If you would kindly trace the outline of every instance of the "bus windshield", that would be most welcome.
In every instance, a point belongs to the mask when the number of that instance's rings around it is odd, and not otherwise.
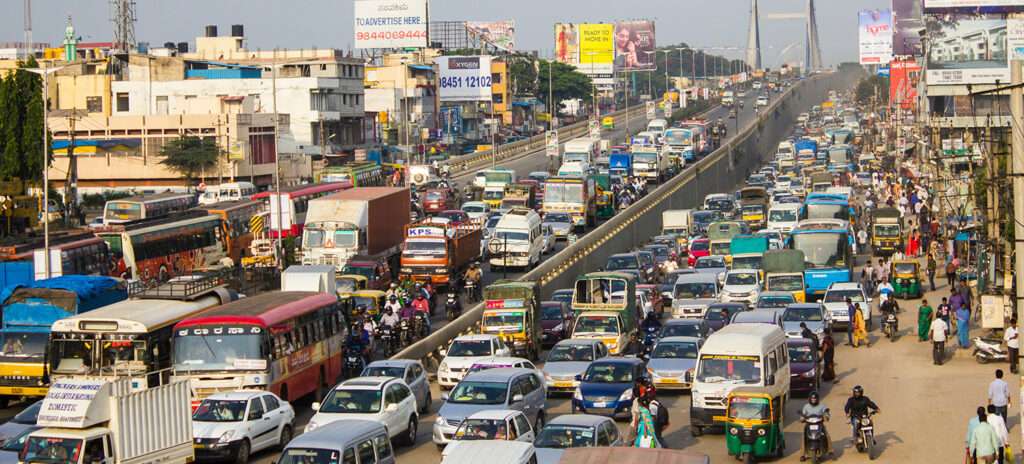
[[[829,204],[811,203],[806,205],[806,219],[836,219],[849,220],[849,209],[846,205],[840,204]]]
[[[39,362],[43,361],[44,356],[49,337],[49,333],[6,331],[0,332],[0,362]]]
[[[144,340],[114,340],[93,338],[92,336],[82,337],[77,334],[65,333],[52,335],[50,349],[50,362],[54,373],[82,375],[129,375],[147,372],[147,365],[151,360]],[[97,336],[102,337],[104,333]],[[110,336],[114,334],[104,334]]]
[[[111,201],[106,204],[105,219],[124,221],[128,221],[137,220],[142,218],[142,207],[140,203],[130,202],[125,202]]]
[[[681,146],[690,145],[692,137],[690,131],[684,130],[670,130],[665,132],[665,140],[668,145],[677,146]]]
[[[804,253],[807,267],[819,268],[844,267],[846,258],[844,251],[847,241],[846,237],[840,233],[809,233],[807,234],[796,234],[792,236],[793,249],[799,250]]]
[[[266,370],[267,362],[261,348],[263,340],[262,329],[255,327],[238,327],[203,326],[176,330],[173,342],[174,370],[179,371],[215,371],[238,370]],[[285,346],[286,351],[293,349]]]

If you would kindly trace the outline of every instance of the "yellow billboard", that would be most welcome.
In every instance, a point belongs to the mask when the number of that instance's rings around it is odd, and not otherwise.
[[[612,74],[614,63],[614,24],[578,24],[580,53],[578,70],[587,74]]]

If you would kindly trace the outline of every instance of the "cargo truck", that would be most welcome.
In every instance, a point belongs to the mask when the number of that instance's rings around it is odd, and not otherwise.
[[[732,254],[732,264],[731,269],[763,269],[763,257],[769,246],[769,241],[768,237],[759,235],[740,235],[732,238],[730,242],[730,250]]]
[[[343,272],[346,265],[354,256],[359,255],[361,260],[377,261],[389,270],[396,267],[401,245],[405,237],[404,230],[409,221],[410,193],[408,188],[384,187],[363,187],[347,190],[322,198],[309,201],[302,241],[302,263],[308,265],[332,265],[337,272]]]
[[[887,256],[903,249],[902,242],[902,235],[900,213],[898,209],[885,207],[887,208],[878,208],[872,211],[873,222],[871,230],[871,242],[873,255],[878,256]]]
[[[165,464],[194,462],[193,436],[188,382],[179,381],[133,393],[128,379],[112,381],[104,378],[61,378],[53,383],[41,406],[36,424],[42,428],[29,434],[19,455],[19,461],[27,463],[126,464],[160,463]]]
[[[605,344],[611,354],[615,355],[620,354],[637,329],[636,290],[635,278],[628,274],[612,272],[597,272],[583,275],[576,280],[571,305],[575,319],[573,326],[572,338],[599,340]]]
[[[525,181],[519,181],[522,183],[509,184],[504,187],[504,195],[499,206],[503,209],[509,209],[518,207],[533,209],[536,205],[536,184],[525,183]]]
[[[482,229],[476,224],[465,224],[421,222],[406,226],[405,240],[400,260],[400,278],[421,282],[429,282],[438,288],[456,284],[471,262],[479,258],[482,235]]]
[[[573,225],[576,229],[581,231],[587,227],[596,224],[596,185],[592,177],[566,176],[556,176],[548,179],[544,185],[544,202],[541,209],[545,214],[555,212],[570,214],[573,221]]]
[[[623,178],[629,177],[633,175],[632,156],[630,153],[620,152],[613,152],[609,158],[609,174],[620,176]]]
[[[765,273],[765,291],[779,291],[790,292],[797,302],[806,302],[805,283],[804,270],[805,272],[804,253],[800,250],[784,249],[786,250],[769,250],[764,253],[762,268]]]
[[[655,146],[645,145],[633,145],[631,149],[633,176],[645,179],[649,183],[659,183],[661,182],[666,169],[665,157],[662,156],[659,148]]]
[[[508,280],[500,280],[483,289],[485,305],[481,321],[481,331],[485,334],[497,335],[515,355],[534,360],[539,359],[542,332],[540,322],[541,317],[540,294],[538,282],[520,282]]]
[[[662,213],[662,226],[661,233],[664,235],[670,235],[674,236],[677,244],[677,249],[683,256],[687,253],[690,237],[693,233],[691,217],[693,210],[689,209],[681,210],[667,210]]]

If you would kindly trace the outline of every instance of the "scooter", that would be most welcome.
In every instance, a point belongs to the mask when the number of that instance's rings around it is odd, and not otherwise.
[[[973,340],[975,348],[973,353],[978,363],[985,364],[989,362],[1006,362],[1008,359],[1008,351],[1001,346],[1001,340],[992,338],[975,337]]]
[[[466,293],[468,303],[473,303],[477,301],[476,286],[477,288],[476,281],[467,279],[464,285]]]
[[[395,335],[392,327],[388,325],[380,325],[377,329],[377,339],[379,340],[381,348],[385,357],[388,358],[396,351],[395,342]]]
[[[869,411],[866,415],[855,418],[856,422],[856,431],[857,440],[856,447],[859,452],[867,452],[870,461],[875,459],[874,450],[875,442],[873,434],[873,422],[871,418],[873,414]]]
[[[889,312],[884,315],[883,324],[883,331],[888,338],[894,343],[898,332],[898,319],[895,312]]]
[[[828,411],[826,409],[826,416],[812,416],[802,419],[805,424],[804,431],[804,437],[805,449],[808,456],[801,455],[800,460],[802,462],[809,458],[814,464],[820,463],[825,455],[830,455],[832,451],[825,427],[824,423],[827,418]]]
[[[446,308],[446,317],[448,321],[453,321],[461,315],[461,305],[458,300],[458,295],[452,292],[447,293]]]

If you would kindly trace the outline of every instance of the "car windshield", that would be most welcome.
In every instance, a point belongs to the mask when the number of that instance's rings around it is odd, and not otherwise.
[[[690,244],[689,251],[709,251],[709,241],[695,241]]]
[[[202,401],[193,414],[193,420],[201,422],[241,422],[244,418],[247,402],[244,400],[217,400],[207,399]]]
[[[659,342],[652,353],[651,358],[656,359],[697,359],[698,353],[698,347],[696,343],[690,342]]]
[[[29,427],[18,434],[6,440],[0,448],[5,451],[20,452],[24,446],[24,444],[30,434],[36,430],[36,427]]]
[[[825,293],[824,302],[829,303],[836,303],[845,302],[848,297],[852,303],[865,302],[863,294],[860,290],[831,290]]]
[[[814,361],[814,354],[811,345],[790,345],[788,348],[789,357],[792,362],[805,363],[809,363]]]
[[[626,269],[636,269],[639,267],[636,256],[630,256],[626,257],[613,257],[609,258],[606,264],[606,270],[610,271]]]
[[[797,211],[793,209],[772,209],[769,214],[769,221],[776,222],[793,222],[797,221]]]
[[[786,309],[783,316],[783,320],[787,322],[819,322],[823,320],[822,312],[820,308],[806,307],[791,307]]]
[[[775,291],[798,291],[803,290],[804,283],[801,275],[792,275],[790,276],[773,276],[768,278],[767,289]]]
[[[697,269],[721,268],[725,268],[726,266],[724,259],[720,258],[712,258],[710,259],[698,259],[694,267]]]
[[[726,276],[725,285],[740,285],[744,286],[755,285],[757,284],[757,275],[752,273],[747,273],[744,272],[740,273],[731,273]]]
[[[380,411],[382,394],[381,390],[375,389],[346,389],[342,387],[331,391],[321,405],[319,411],[323,413],[342,413],[359,414],[376,413]]]
[[[714,298],[717,286],[715,283],[709,282],[690,282],[686,283],[677,283],[675,286],[673,299]]]
[[[663,327],[658,338],[677,336],[702,337],[701,329],[698,324],[688,323],[686,324],[668,324]]]
[[[447,401],[452,403],[465,404],[497,405],[504,404],[506,400],[508,386],[506,383],[494,382],[461,381],[455,388],[450,395]]]
[[[593,350],[591,346],[571,345],[557,345],[548,354],[547,362],[564,362],[579,361],[588,362],[594,360]]]
[[[554,320],[559,321],[563,319],[562,309],[561,305],[549,305],[545,306],[542,306],[541,320]]]
[[[463,206],[462,210],[468,213],[481,213],[485,211],[485,209],[483,205],[470,205],[468,204]]]
[[[593,429],[588,427],[556,424],[545,425],[533,445],[537,448],[547,448],[562,449],[588,447],[592,447],[596,446],[595,434]]]
[[[587,370],[583,377],[583,381],[594,383],[625,383],[634,381],[633,369],[633,365],[614,363],[593,363]]]
[[[761,308],[784,308],[790,304],[794,303],[796,301],[790,296],[761,296],[757,302],[756,307]]]
[[[473,357],[488,356],[492,355],[492,345],[490,340],[457,340],[451,344],[446,356],[467,357]]]
[[[403,378],[405,373],[405,367],[387,366],[369,366],[362,372],[361,376],[379,376],[388,377]]]
[[[544,222],[553,223],[570,223],[572,222],[571,218],[568,214],[562,213],[547,213],[544,217]]]
[[[723,355],[703,354],[700,360],[696,381],[707,383],[734,382],[753,384],[760,384],[761,374],[761,362],[757,356],[743,356]]]
[[[497,420],[493,419],[465,419],[459,426],[455,433],[455,439],[464,441],[475,440],[504,440],[508,438],[508,432],[505,420],[501,419]]]

